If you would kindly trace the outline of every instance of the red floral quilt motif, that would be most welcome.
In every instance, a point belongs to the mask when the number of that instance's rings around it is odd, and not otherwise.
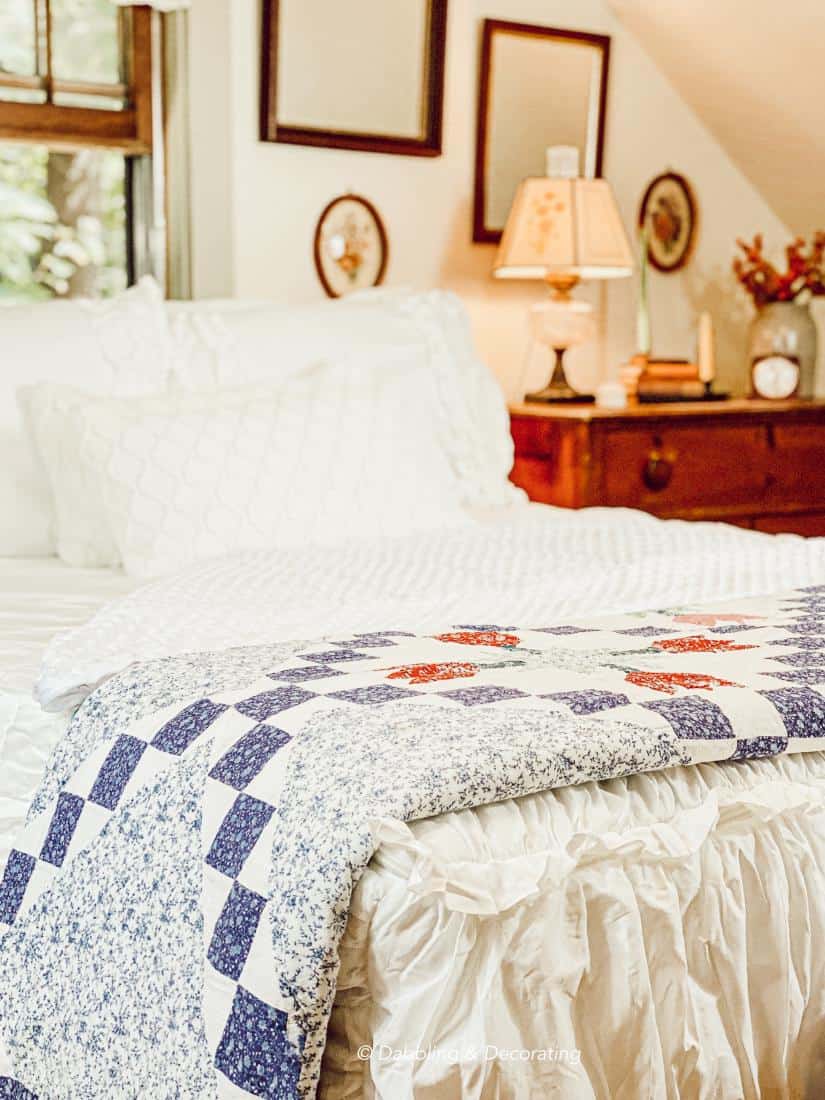
[[[741,685],[706,674],[696,673],[669,673],[654,671],[633,671],[626,674],[626,681],[637,686],[675,696],[677,687],[689,690],[703,690],[710,691],[718,687],[741,687]]]
[[[436,640],[448,643],[479,646],[490,646],[506,648],[511,648],[520,645],[520,639],[517,635],[493,630],[471,630],[435,635]]]
[[[740,644],[724,639],[713,639],[698,635],[657,640],[653,647],[667,652],[680,653],[718,653],[731,652],[752,649],[757,647],[747,644]]]
[[[416,685],[459,678],[473,677],[478,670],[477,666],[470,663],[454,662],[442,662],[405,665],[391,670],[388,675],[388,679],[405,679],[412,685]]]

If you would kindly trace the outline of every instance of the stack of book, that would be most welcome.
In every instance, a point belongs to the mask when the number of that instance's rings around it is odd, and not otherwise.
[[[705,397],[707,388],[705,383],[700,380],[698,365],[683,359],[649,359],[638,379],[637,386],[637,400],[642,403],[697,400]]]

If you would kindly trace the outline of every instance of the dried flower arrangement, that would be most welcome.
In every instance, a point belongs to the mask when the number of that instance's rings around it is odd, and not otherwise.
[[[825,231],[818,231],[808,247],[803,237],[797,238],[786,247],[787,269],[783,274],[763,255],[763,235],[756,235],[752,243],[736,240],[745,258],[737,257],[733,263],[733,270],[739,282],[751,296],[757,308],[773,302],[805,302],[812,297],[825,295]]]

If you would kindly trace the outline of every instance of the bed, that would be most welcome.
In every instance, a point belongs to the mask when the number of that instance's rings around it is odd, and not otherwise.
[[[48,715],[33,701],[32,692],[46,645],[56,633],[80,625],[104,604],[134,587],[131,581],[118,571],[71,569],[55,558],[0,558],[0,760],[0,860],[5,858],[44,770],[48,756],[68,723],[64,715]]]
[[[452,460],[471,496],[451,519],[437,458],[419,460],[415,475],[434,487],[416,530],[400,531],[404,509],[384,511],[367,537],[295,537],[302,525],[337,516],[324,479],[312,485],[304,512],[264,469],[267,492],[289,513],[291,537],[272,547],[273,529],[233,498],[225,531],[217,514],[199,526],[196,478],[159,508],[158,441],[173,438],[190,474],[202,468],[198,440],[240,430],[253,448],[260,414],[222,390],[216,413],[199,391],[194,403],[122,405],[91,403],[88,452],[98,460],[117,416],[132,450],[108,463],[107,518],[126,570],[6,561],[8,584],[56,594],[36,633],[48,643],[26,719],[33,733],[14,757],[33,800],[7,860],[1,888],[0,1076],[10,1096],[278,1096],[459,1098],[818,1097],[825,1071],[825,756],[818,697],[825,544],[792,536],[770,537],[716,525],[666,523],[622,509],[571,513],[525,503],[504,486],[508,447],[484,378],[464,366],[464,423]],[[254,360],[253,331],[272,334],[273,318],[249,310],[230,341],[225,316],[179,311],[173,326],[189,350],[178,373],[201,379]],[[360,327],[384,363],[397,319],[394,300]],[[350,376],[371,352],[359,344],[333,407],[364,408]],[[682,737],[668,717],[691,698],[709,726]],[[63,554],[91,553],[75,509],[67,509]],[[386,476],[407,506],[415,491],[406,459]],[[455,354],[437,371],[436,403],[455,390]],[[12,614],[8,636],[15,661],[34,634]],[[3,698],[18,699],[34,669],[20,666]],[[247,546],[214,556],[227,531],[247,533]],[[335,426],[317,407],[316,449]],[[340,346],[339,320],[338,313],[317,339]],[[429,367],[444,348],[424,325]],[[404,300],[404,326],[428,306]],[[563,585],[552,581],[557,563],[575,563]],[[287,339],[306,352],[305,320]],[[242,469],[260,470],[259,452],[247,451]],[[89,503],[89,484],[65,489]],[[278,428],[296,449],[288,418]],[[73,397],[69,419],[87,415]]]

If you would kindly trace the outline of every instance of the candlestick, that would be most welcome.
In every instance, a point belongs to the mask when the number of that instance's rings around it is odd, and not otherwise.
[[[710,313],[704,312],[700,315],[699,328],[698,369],[700,381],[710,385],[715,378],[715,352],[713,322]]]

